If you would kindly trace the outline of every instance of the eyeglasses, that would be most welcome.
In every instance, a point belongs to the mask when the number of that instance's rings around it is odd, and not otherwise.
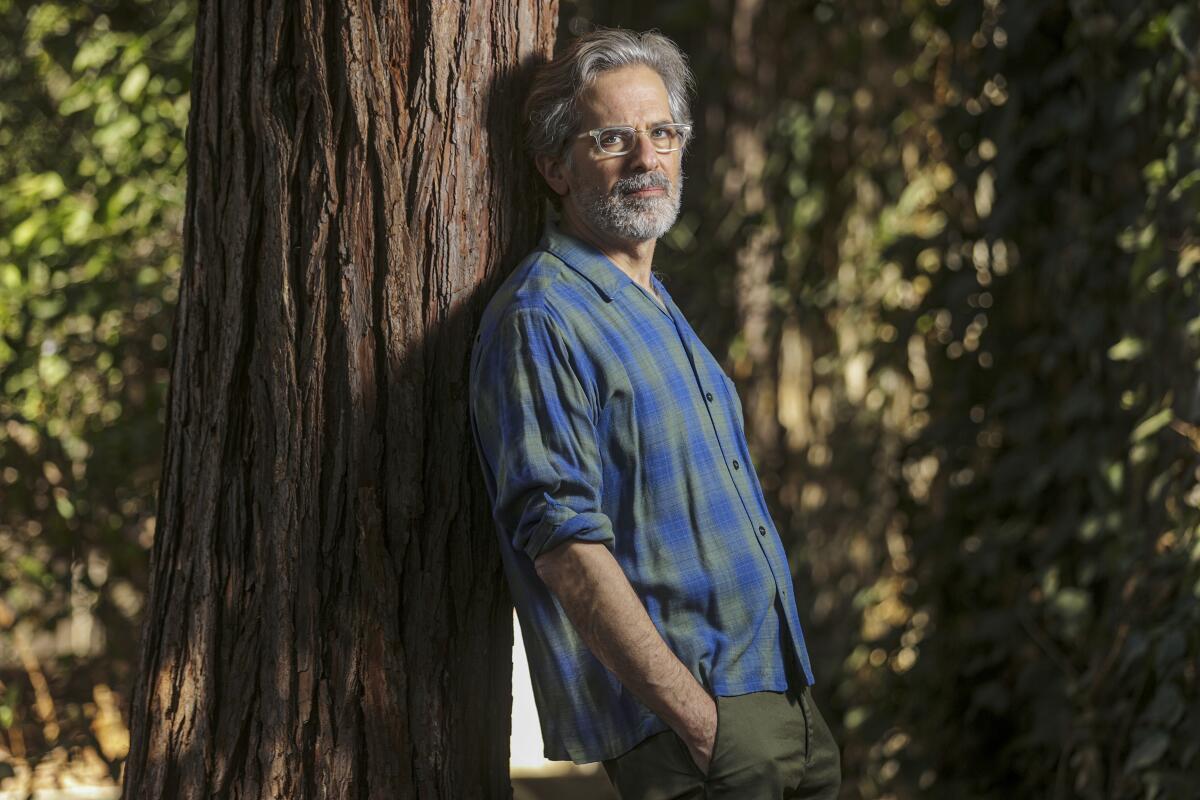
[[[667,153],[682,149],[689,138],[692,128],[691,124],[673,123],[666,123],[646,129],[637,129],[631,126],[616,126],[593,129],[579,135],[579,138],[592,137],[598,149],[609,155],[624,155],[630,153],[635,147],[637,134],[643,133],[648,136],[656,152]]]

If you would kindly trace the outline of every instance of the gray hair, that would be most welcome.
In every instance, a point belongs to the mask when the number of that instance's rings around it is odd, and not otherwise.
[[[569,136],[579,127],[582,115],[577,102],[580,95],[601,73],[625,66],[644,65],[658,73],[666,86],[670,110],[674,122],[691,124],[689,97],[694,90],[694,80],[683,53],[670,39],[654,31],[638,32],[617,28],[598,28],[573,40],[561,54],[537,70],[525,105],[527,123],[526,144],[534,155],[559,156]]]

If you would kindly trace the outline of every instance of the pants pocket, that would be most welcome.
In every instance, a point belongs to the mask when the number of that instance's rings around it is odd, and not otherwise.
[[[799,694],[800,704],[804,725],[804,764],[806,768],[811,765],[812,757],[813,721],[813,714],[810,705],[810,693],[806,687]]]
[[[721,743],[722,721],[722,708],[721,697],[718,696],[713,698],[716,708],[716,725],[714,735],[714,740],[707,773],[705,779],[714,774],[714,767],[718,760],[719,747]]]
[[[701,770],[699,766],[695,761],[687,745],[681,737],[672,730],[671,734],[678,746],[679,751],[686,762],[692,769],[697,776],[706,781],[714,772],[714,767],[717,761],[718,747],[720,743],[721,727],[721,697],[714,697],[714,702],[716,706],[716,727],[713,746],[709,762],[707,773]]]
[[[609,778],[620,800],[699,800],[704,797],[703,778],[682,741],[672,729],[648,737],[622,756],[603,762]]]

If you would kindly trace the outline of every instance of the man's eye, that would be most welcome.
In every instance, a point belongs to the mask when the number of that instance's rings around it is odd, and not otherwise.
[[[621,143],[624,138],[620,132],[603,132],[600,136],[601,145],[613,145]]]
[[[657,127],[651,130],[651,137],[662,139],[671,137],[673,133],[672,129],[665,127]]]

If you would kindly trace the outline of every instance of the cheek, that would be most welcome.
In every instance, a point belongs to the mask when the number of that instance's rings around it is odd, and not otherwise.
[[[574,171],[571,177],[571,185],[573,189],[581,189],[596,192],[606,193],[610,191],[616,180],[616,176],[603,169],[598,169],[594,168],[581,168]]]

